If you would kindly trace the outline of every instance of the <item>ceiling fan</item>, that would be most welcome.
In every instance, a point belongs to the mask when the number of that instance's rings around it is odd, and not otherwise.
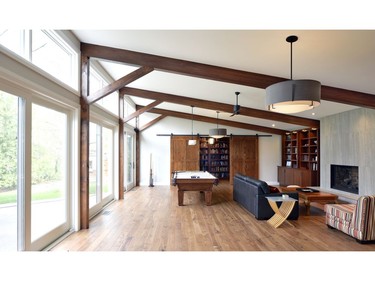
[[[232,115],[229,116],[232,117],[232,116],[240,114],[240,105],[238,103],[238,97],[240,93],[241,92],[235,92],[236,98],[236,104],[234,105],[234,109]]]

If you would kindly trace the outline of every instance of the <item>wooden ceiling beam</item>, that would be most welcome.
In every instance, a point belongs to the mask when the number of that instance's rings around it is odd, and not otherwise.
[[[375,109],[375,95],[354,91],[338,88],[327,86],[322,86],[321,91],[321,99],[326,101],[337,102],[349,105],[363,107],[373,109]]]
[[[92,94],[87,97],[87,101],[91,104],[120,89],[125,86],[149,73],[155,69],[151,68],[153,67],[143,66],[119,79]]]
[[[150,127],[160,121],[166,117],[168,116],[165,115],[161,115],[157,117],[146,124],[144,125],[140,128],[139,129],[140,132]]]
[[[181,96],[167,94],[158,92],[139,89],[127,87],[120,89],[120,93],[126,95],[139,97],[167,102],[208,109],[217,111],[224,112],[232,113],[233,109],[233,105],[198,99]],[[262,110],[255,109],[243,107],[241,105],[241,115],[257,118],[266,119],[309,127],[319,127],[320,122],[317,120],[299,117]]]
[[[127,122],[132,119],[137,117],[153,108],[162,103],[163,101],[156,100],[150,104],[138,110],[124,118],[123,121],[124,123]]]
[[[82,55],[90,57],[95,57],[101,59],[111,60],[134,65],[147,65],[159,70],[170,72],[201,78],[230,83],[264,89],[273,84],[288,80],[284,78],[233,69],[194,62],[154,55],[131,51],[84,43],[81,43],[81,47]],[[356,106],[371,108],[375,109],[375,95],[322,85],[321,95],[321,99],[324,100]]]
[[[199,121],[208,123],[212,123],[216,125],[219,123],[221,128],[223,126],[228,126],[238,128],[255,131],[268,133],[278,135],[284,135],[287,131],[279,129],[272,128],[249,124],[239,122],[220,119],[203,116],[194,114],[194,121]],[[192,116],[190,113],[186,113],[167,110],[159,109],[154,108],[154,109],[148,111],[151,113],[159,114],[167,116],[171,116],[173,117],[187,119],[191,120]],[[142,108],[142,106],[137,106],[137,108]]]
[[[81,49],[82,55],[102,59],[120,62],[128,64],[150,66],[156,69],[201,78],[242,85],[259,88],[265,88],[275,83],[287,80],[288,79],[266,75],[244,71],[227,68],[205,64],[183,60],[148,54],[121,49],[84,43],[81,43]]]

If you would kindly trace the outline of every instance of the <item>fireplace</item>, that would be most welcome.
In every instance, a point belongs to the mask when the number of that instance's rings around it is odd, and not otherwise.
[[[331,165],[331,188],[334,189],[355,194],[359,194],[359,187],[358,183],[359,177],[358,166],[335,165]]]

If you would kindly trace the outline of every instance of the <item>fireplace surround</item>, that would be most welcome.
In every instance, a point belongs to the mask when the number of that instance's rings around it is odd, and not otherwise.
[[[359,194],[359,170],[358,166],[339,165],[335,165],[331,164],[331,188],[334,189],[355,194]]]

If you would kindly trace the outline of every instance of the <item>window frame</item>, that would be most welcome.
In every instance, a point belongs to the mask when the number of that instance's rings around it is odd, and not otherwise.
[[[32,46],[33,30],[20,30],[20,46],[21,50],[19,54],[16,50],[9,49],[4,45],[0,44],[0,51],[2,51],[1,48],[5,49],[11,52],[13,57],[14,56],[18,57],[18,60],[25,61],[29,62],[33,67],[37,71],[43,75],[49,78],[54,80],[59,83],[76,91],[78,91],[79,87],[79,76],[80,54],[79,45],[79,41],[75,38],[70,33],[60,30],[51,30],[41,29],[40,31],[50,38],[55,44],[65,52],[71,55],[70,82],[66,82],[55,76],[32,62]]]

